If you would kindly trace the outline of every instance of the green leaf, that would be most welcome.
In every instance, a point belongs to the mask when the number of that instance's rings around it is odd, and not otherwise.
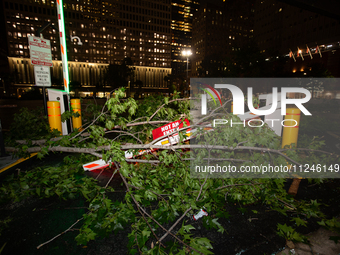
[[[191,232],[189,231],[196,228],[194,227],[193,226],[189,224],[190,225],[187,225],[183,226],[183,230],[188,233]]]
[[[298,225],[296,226],[302,226],[300,225],[307,227],[307,221],[303,220],[300,218],[294,218],[290,220],[292,221],[296,221],[294,222]]]

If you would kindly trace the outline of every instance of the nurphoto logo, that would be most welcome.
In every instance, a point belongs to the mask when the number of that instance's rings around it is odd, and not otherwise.
[[[269,115],[275,112],[278,107],[278,102],[282,102],[281,103],[281,115],[286,115],[286,108],[287,104],[294,105],[302,111],[306,115],[312,115],[302,104],[308,102],[311,98],[311,94],[308,90],[304,88],[294,87],[282,87],[280,100],[278,101],[278,88],[273,86],[272,91],[272,103],[269,109],[256,109],[253,105],[253,88],[248,86],[247,91],[247,104],[250,112],[256,115]],[[215,95],[217,95],[220,100],[218,93],[215,89],[228,89],[232,93],[233,103],[233,114],[244,114],[244,104],[245,100],[244,95],[241,89],[234,85],[228,84],[215,84],[213,89],[209,84],[209,90],[213,91]],[[214,97],[212,93],[206,89],[202,89],[208,93],[206,94],[201,94],[201,103],[202,115],[207,115],[207,94],[215,101]],[[306,96],[303,98],[287,98],[287,93],[300,93]]]

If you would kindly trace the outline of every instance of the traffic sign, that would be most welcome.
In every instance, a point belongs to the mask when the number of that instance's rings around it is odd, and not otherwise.
[[[34,67],[35,81],[36,86],[51,87],[50,69],[50,67],[46,66],[39,66],[35,65]]]
[[[30,54],[31,64],[34,65],[45,66],[49,66],[49,67],[53,66],[52,59],[51,49],[50,40],[38,37],[32,36],[28,37],[30,49]]]

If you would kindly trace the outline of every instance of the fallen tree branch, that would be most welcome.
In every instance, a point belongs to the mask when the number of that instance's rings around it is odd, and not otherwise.
[[[173,229],[184,217],[192,208],[190,206],[182,215],[169,229],[160,239],[161,242],[168,234],[171,234],[170,230],[171,232]]]
[[[131,122],[126,124],[126,127],[130,127],[135,126],[149,124],[167,124],[171,122],[172,121],[163,120],[161,121],[152,121],[136,122],[138,123]],[[34,145],[42,145],[46,143],[47,141],[47,139],[43,139],[39,140],[35,140],[29,141]],[[80,135],[80,136],[85,137],[90,135],[91,134],[87,132],[83,133],[84,130],[80,133],[69,139],[71,140]],[[29,142],[25,140],[17,140],[15,141],[19,144],[28,144]],[[62,139],[64,137],[58,137],[50,139],[50,141],[58,141]],[[123,127],[118,125],[113,128],[114,129],[119,129]],[[107,132],[111,132],[106,129],[104,129],[106,133]],[[88,128],[90,125],[87,127]]]
[[[238,186],[248,186],[261,185],[261,183],[255,183],[257,184],[249,183],[249,184],[247,183],[245,184],[234,184],[222,186],[215,189],[216,190],[218,190],[231,187]]]
[[[129,186],[124,176],[119,172],[120,175],[123,180],[124,183],[127,189],[127,192],[129,192],[131,196],[131,197],[135,203],[139,212],[142,216],[144,220],[147,224],[149,228],[155,237],[158,242],[164,247],[166,247],[160,242],[158,237],[154,232],[148,221],[145,217],[143,213],[142,214],[141,209],[145,212],[144,209],[141,208],[137,200],[135,198],[131,192],[129,188]],[[118,163],[114,162],[115,165],[117,170],[119,169]],[[151,216],[150,218],[152,218]]]
[[[51,239],[43,243],[38,246],[37,245],[37,249],[39,249],[43,246],[51,242],[62,235],[70,231],[72,231],[73,226],[74,226],[80,221],[84,219],[83,217],[79,219],[67,229],[61,233],[57,235]]]
[[[119,173],[127,189],[131,196],[131,197],[134,201],[134,202],[139,209],[152,220],[161,228],[169,234],[173,236],[174,238],[187,247],[192,250],[197,252],[198,253],[202,255],[205,255],[196,249],[188,245],[181,240],[175,235],[165,228],[156,220],[143,209],[143,207],[141,207],[134,197],[129,188],[129,186],[124,176],[123,176],[120,171]],[[118,166],[115,162],[116,166],[117,168]],[[160,240],[159,242],[161,242]]]
[[[148,144],[121,145],[121,150],[138,149],[162,149],[166,150],[187,149],[200,149],[200,148],[204,149],[225,150],[235,151],[236,150],[247,150],[264,152],[268,152],[280,155],[289,161],[299,166],[303,165],[302,164],[292,159],[282,152],[289,149],[274,149],[258,147],[244,146],[233,147],[229,146],[213,145],[175,145],[171,146],[155,145],[150,143]],[[87,148],[65,147],[61,146],[49,147],[47,151],[56,152],[84,153],[92,154],[98,151],[107,150],[111,149],[109,145],[105,146],[100,146],[96,148]],[[29,153],[40,152],[42,147],[32,147],[25,150]],[[20,150],[14,147],[5,147],[6,151],[11,152],[16,152]],[[315,151],[321,153],[329,154],[337,156],[339,156],[325,151],[308,149],[310,151]],[[300,150],[300,148],[296,148],[295,150]],[[301,150],[305,150],[303,147]]]
[[[112,175],[107,183],[104,188],[106,189],[107,188],[109,184],[112,180],[115,174],[117,173],[118,169],[117,167],[116,169]]]
[[[176,101],[186,101],[192,99],[190,98],[177,98],[179,99],[174,99],[167,102],[169,103],[165,103],[158,108],[149,119],[150,120],[166,105]]]

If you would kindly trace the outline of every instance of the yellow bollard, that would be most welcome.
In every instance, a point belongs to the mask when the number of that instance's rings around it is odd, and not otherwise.
[[[300,120],[300,116],[301,112],[300,109],[296,108],[287,108],[286,113],[282,137],[282,147],[283,149],[286,145],[290,145],[294,142],[295,146],[297,145]]]
[[[60,131],[62,133],[61,115],[60,104],[58,101],[49,101],[47,102],[48,118],[49,124],[51,129],[56,129]]]
[[[300,120],[301,111],[297,108],[287,108],[285,120],[284,125],[282,137],[282,147],[283,149],[286,145],[290,145],[289,146],[293,143],[295,144],[295,147],[297,147],[298,135]],[[300,182],[301,182],[301,178],[294,178],[292,183],[288,191],[288,194],[296,196],[295,195],[297,194]]]
[[[71,107],[74,113],[78,112],[80,116],[78,117],[72,117],[73,128],[76,129],[77,129],[81,128],[82,124],[81,113],[81,106],[80,99],[71,99]]]
[[[233,102],[231,102],[231,112],[233,115]]]

